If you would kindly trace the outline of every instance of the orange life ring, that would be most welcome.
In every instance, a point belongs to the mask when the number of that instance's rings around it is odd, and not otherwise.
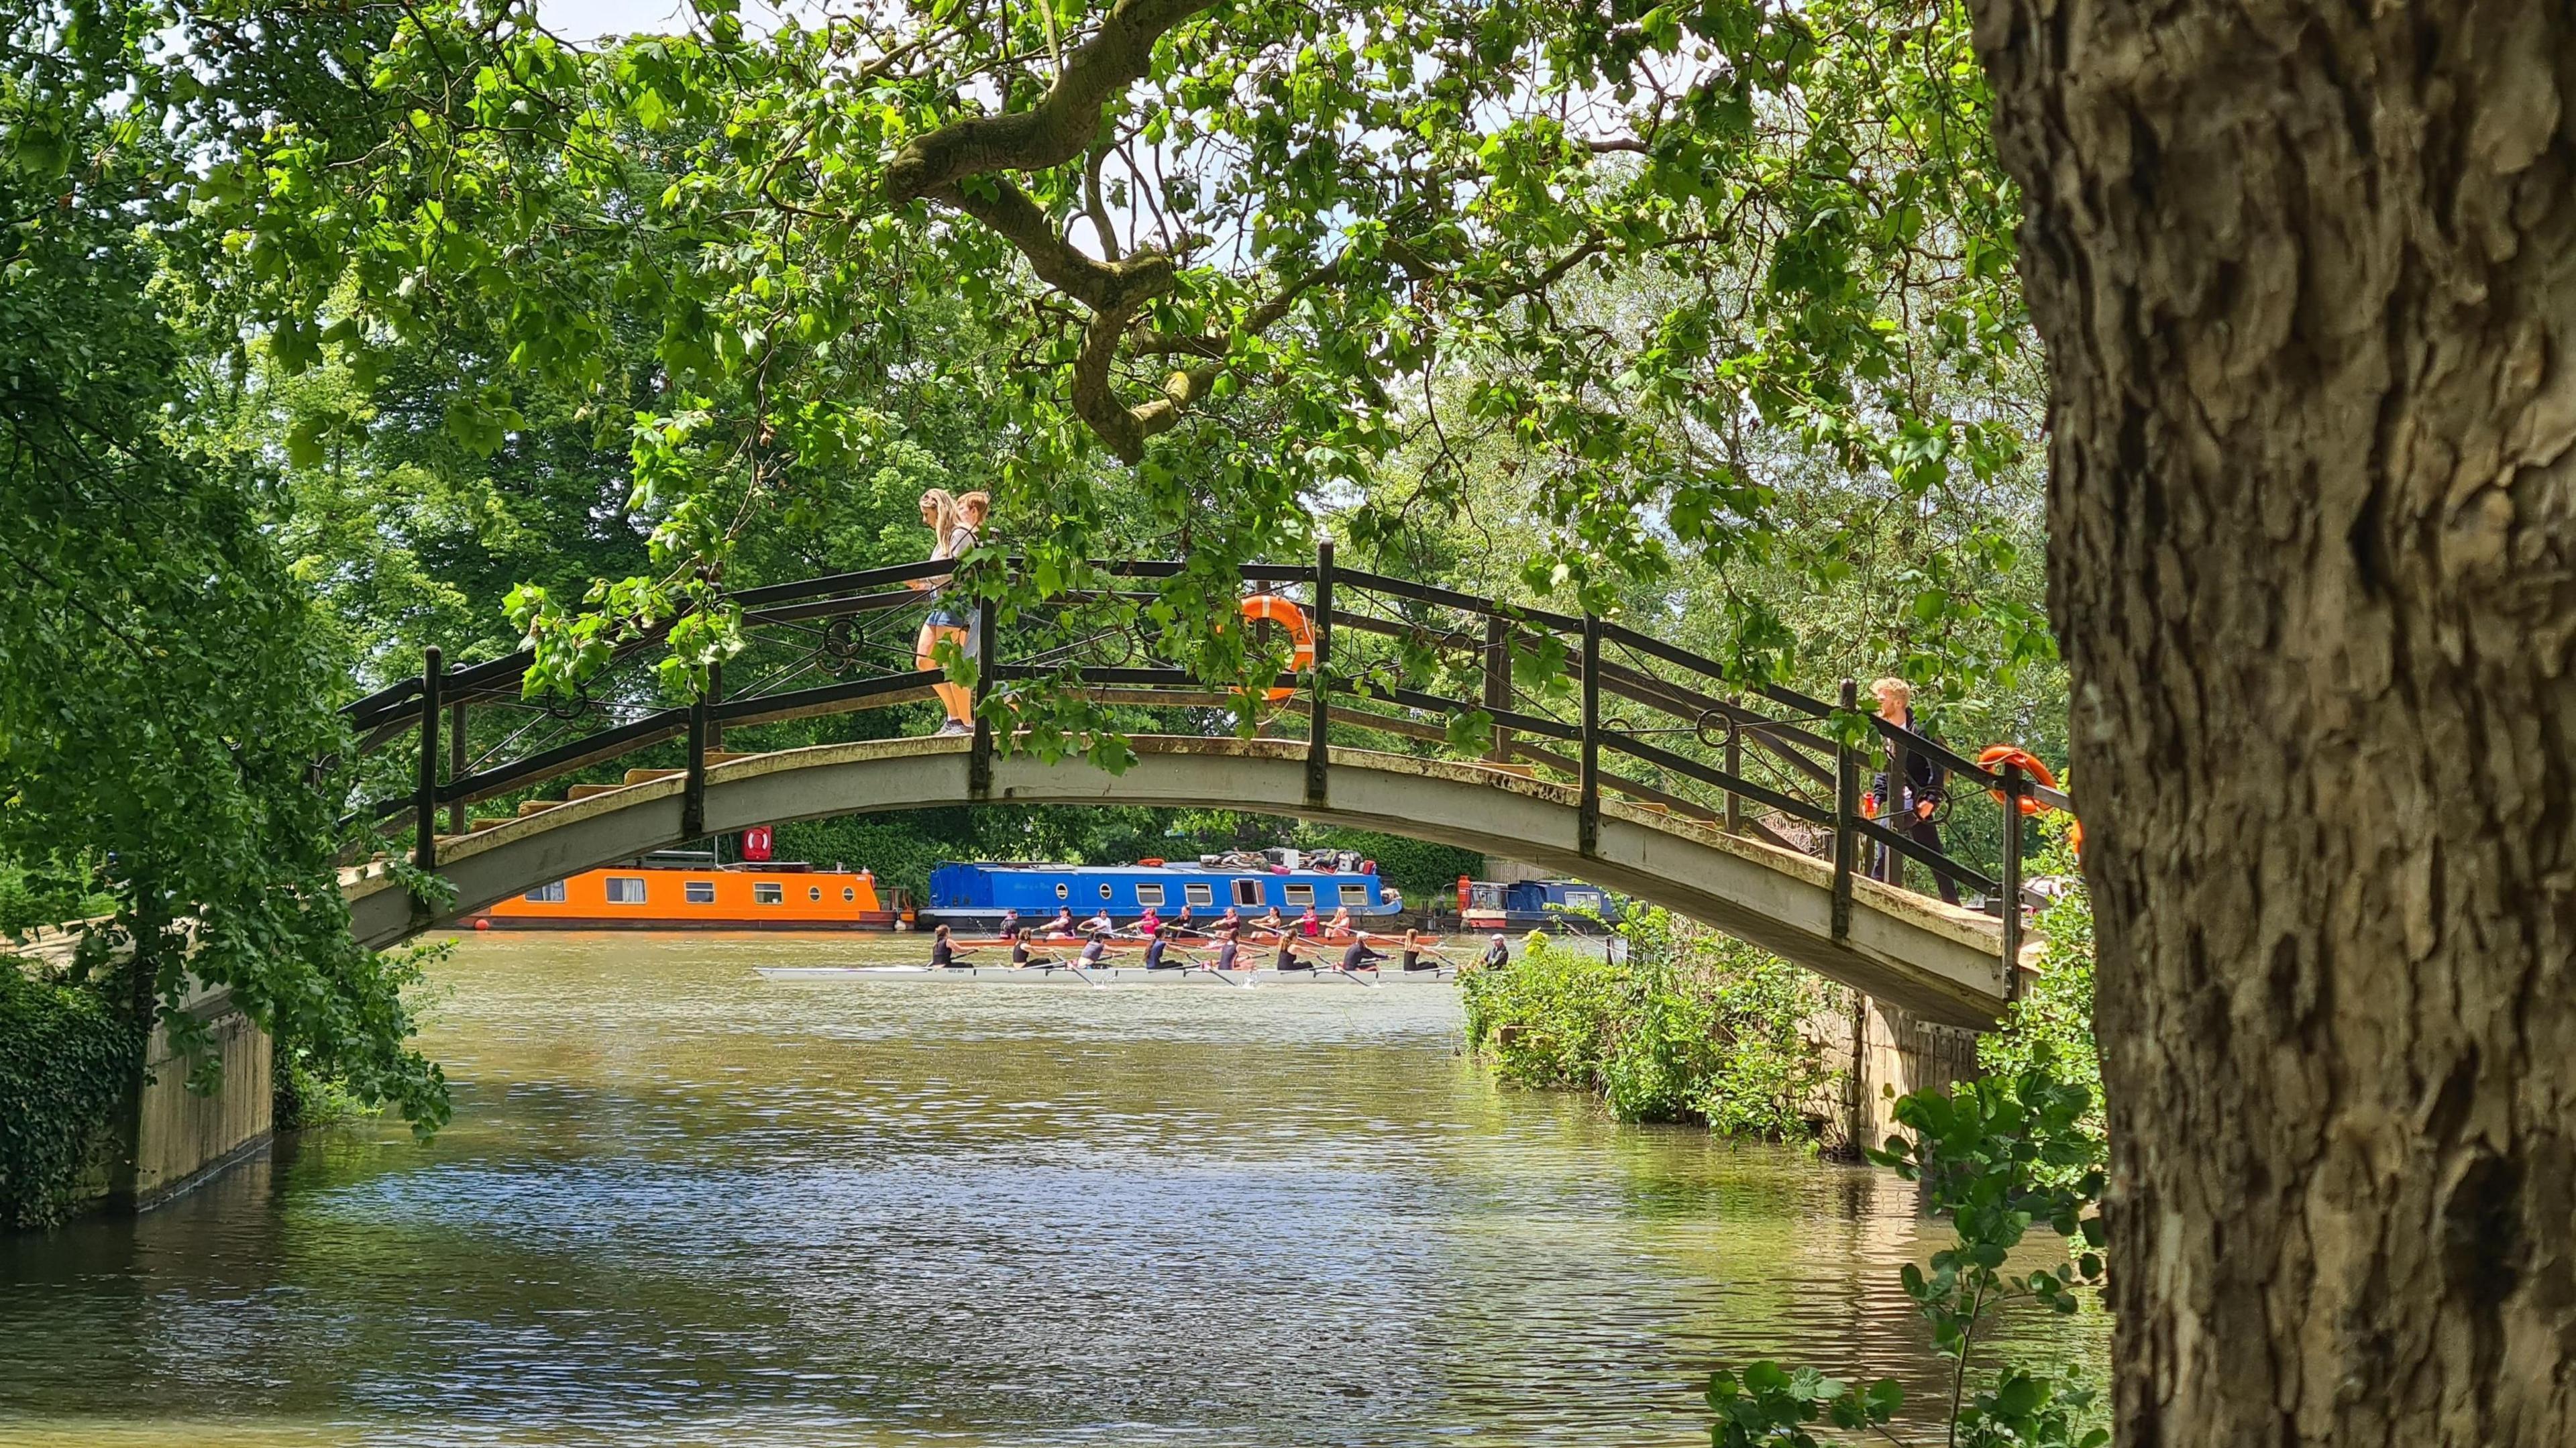
[[[1246,623],[1272,622],[1287,629],[1292,645],[1291,663],[1294,671],[1302,672],[1312,667],[1315,655],[1313,629],[1303,610],[1289,599],[1273,594],[1257,594],[1243,600],[1239,610]],[[1289,699],[1295,693],[1291,688],[1273,687],[1266,692],[1267,701],[1275,704]]]
[[[2018,746],[1997,745],[1986,748],[1978,758],[1979,765],[1988,769],[1997,769],[2006,764],[2016,765],[2043,785],[2054,789],[2056,782],[2053,773],[2043,761]],[[2019,799],[2020,812],[2026,816],[2038,814],[2052,807],[2033,796],[2025,795]],[[1988,791],[2000,804],[2006,799],[2003,790],[1996,789]]]

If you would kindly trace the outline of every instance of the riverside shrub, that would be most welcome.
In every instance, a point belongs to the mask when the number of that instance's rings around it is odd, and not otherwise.
[[[1698,1121],[1729,1137],[1786,1140],[1812,1136],[1808,1107],[1832,1078],[1805,1023],[1831,1004],[1824,983],[1793,965],[1727,937],[1677,920],[1661,908],[1632,909],[1617,931],[1615,958],[1600,958],[1534,933],[1507,970],[1471,972],[1464,980],[1469,1042],[1502,1081],[1523,1087],[1596,1091],[1622,1121]]]
[[[117,1011],[92,990],[37,980],[15,959],[0,954],[0,1229],[54,1227],[77,1205],[83,1166],[139,1071],[142,1032],[127,1013]]]

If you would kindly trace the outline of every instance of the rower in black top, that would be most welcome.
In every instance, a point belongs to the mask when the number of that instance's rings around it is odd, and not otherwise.
[[[1011,964],[1016,968],[1049,968],[1061,963],[1052,958],[1033,955],[1030,947],[1031,933],[1025,929],[1018,932],[1014,938],[1011,953]]]
[[[930,967],[935,970],[945,970],[957,968],[973,968],[971,960],[966,956],[956,951],[951,941],[949,926],[941,925],[935,929],[931,955]]]
[[[1364,938],[1354,938],[1346,948],[1339,968],[1345,973],[1352,973],[1364,968],[1375,971],[1375,963],[1388,957],[1371,949]]]

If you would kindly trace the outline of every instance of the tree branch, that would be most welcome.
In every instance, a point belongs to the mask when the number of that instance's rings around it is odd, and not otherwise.
[[[1004,170],[1039,171],[1072,159],[1096,142],[1102,106],[1148,72],[1154,47],[1161,37],[1186,19],[1213,6],[1216,0],[1117,0],[1095,33],[1069,57],[1044,98],[1027,111],[960,120],[912,139],[887,166],[884,184],[888,204],[899,206],[914,199],[931,197],[967,178]]]

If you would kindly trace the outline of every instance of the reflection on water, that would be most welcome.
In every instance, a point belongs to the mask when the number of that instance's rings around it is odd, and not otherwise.
[[[456,1123],[425,1147],[391,1123],[318,1131],[160,1213],[0,1243],[0,1443],[1067,1444],[1683,1443],[1706,1440],[1699,1388],[1713,1363],[1771,1354],[1930,1388],[1927,1341],[1892,1284],[1897,1263],[1931,1250],[1904,1183],[1781,1151],[1729,1149],[1690,1129],[1619,1127],[1576,1098],[1498,1091],[1462,1058],[1455,989],[1416,982],[1085,986],[1069,979],[767,982],[752,966],[912,956],[918,941],[512,935],[471,938],[440,969],[428,1046],[457,1084]]]

